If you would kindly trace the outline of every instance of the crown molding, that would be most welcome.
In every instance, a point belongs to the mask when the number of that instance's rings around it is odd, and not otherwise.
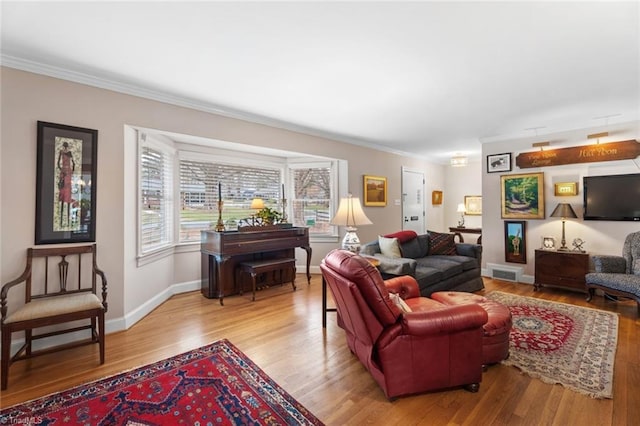
[[[251,122],[290,131],[373,149],[397,155],[424,159],[428,157],[393,149],[370,141],[299,125],[256,114],[224,107],[214,104],[200,101],[190,98],[178,96],[132,84],[73,70],[5,54],[1,54],[0,59],[0,65],[7,67],[99,88],[169,104],[240,120]]]

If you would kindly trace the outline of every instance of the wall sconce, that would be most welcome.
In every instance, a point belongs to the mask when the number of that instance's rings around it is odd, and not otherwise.
[[[452,167],[463,167],[468,165],[468,158],[465,156],[455,156],[451,158],[450,163]]]
[[[457,207],[457,212],[460,213],[461,218],[460,219],[458,223],[458,227],[460,228],[464,228],[465,226],[465,220],[464,215],[466,212],[465,204],[463,203],[459,203]]]
[[[551,217],[560,217],[562,220],[562,233],[561,246],[558,250],[566,251],[569,248],[566,246],[565,231],[565,222],[566,218],[577,218],[577,216],[571,205],[567,203],[559,203],[554,210],[551,215]]]
[[[359,198],[353,198],[350,193],[347,198],[341,198],[338,210],[330,222],[331,225],[346,226],[346,233],[342,243],[342,249],[357,253],[360,251],[360,241],[356,233],[357,226],[362,225],[368,225],[373,224],[364,213]]]

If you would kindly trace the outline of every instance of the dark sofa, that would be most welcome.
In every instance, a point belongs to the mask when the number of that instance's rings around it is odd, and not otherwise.
[[[417,279],[422,297],[429,297],[432,293],[440,291],[456,291],[473,292],[484,288],[481,273],[481,267],[482,245],[467,243],[454,243],[453,234],[438,233],[429,231],[425,234],[419,235],[412,231],[401,231],[396,233],[386,235],[384,239],[367,243],[361,247],[360,254],[364,256],[373,256],[380,260],[380,264],[378,268],[385,278],[390,278],[394,276],[409,275]],[[396,239],[400,252],[390,253],[388,249],[381,251],[380,240],[387,247],[389,239]]]

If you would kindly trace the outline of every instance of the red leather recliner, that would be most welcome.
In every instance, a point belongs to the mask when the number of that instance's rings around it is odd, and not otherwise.
[[[368,370],[389,399],[404,395],[413,394],[432,390],[463,386],[472,391],[477,391],[482,377],[482,350],[483,326],[487,321],[487,312],[476,304],[448,306],[428,298],[420,297],[417,281],[409,276],[403,276],[384,281],[378,270],[362,257],[344,250],[334,250],[326,256],[321,265],[322,273],[331,290],[337,309],[339,326],[345,330],[348,346]],[[389,290],[400,295],[412,311],[406,313],[390,299]]]

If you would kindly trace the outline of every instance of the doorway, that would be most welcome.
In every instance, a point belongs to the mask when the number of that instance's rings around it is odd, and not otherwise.
[[[402,215],[403,217],[402,230],[412,230],[419,234],[424,234],[426,230],[425,215],[425,206],[424,193],[425,181],[423,172],[403,167],[402,170]]]

